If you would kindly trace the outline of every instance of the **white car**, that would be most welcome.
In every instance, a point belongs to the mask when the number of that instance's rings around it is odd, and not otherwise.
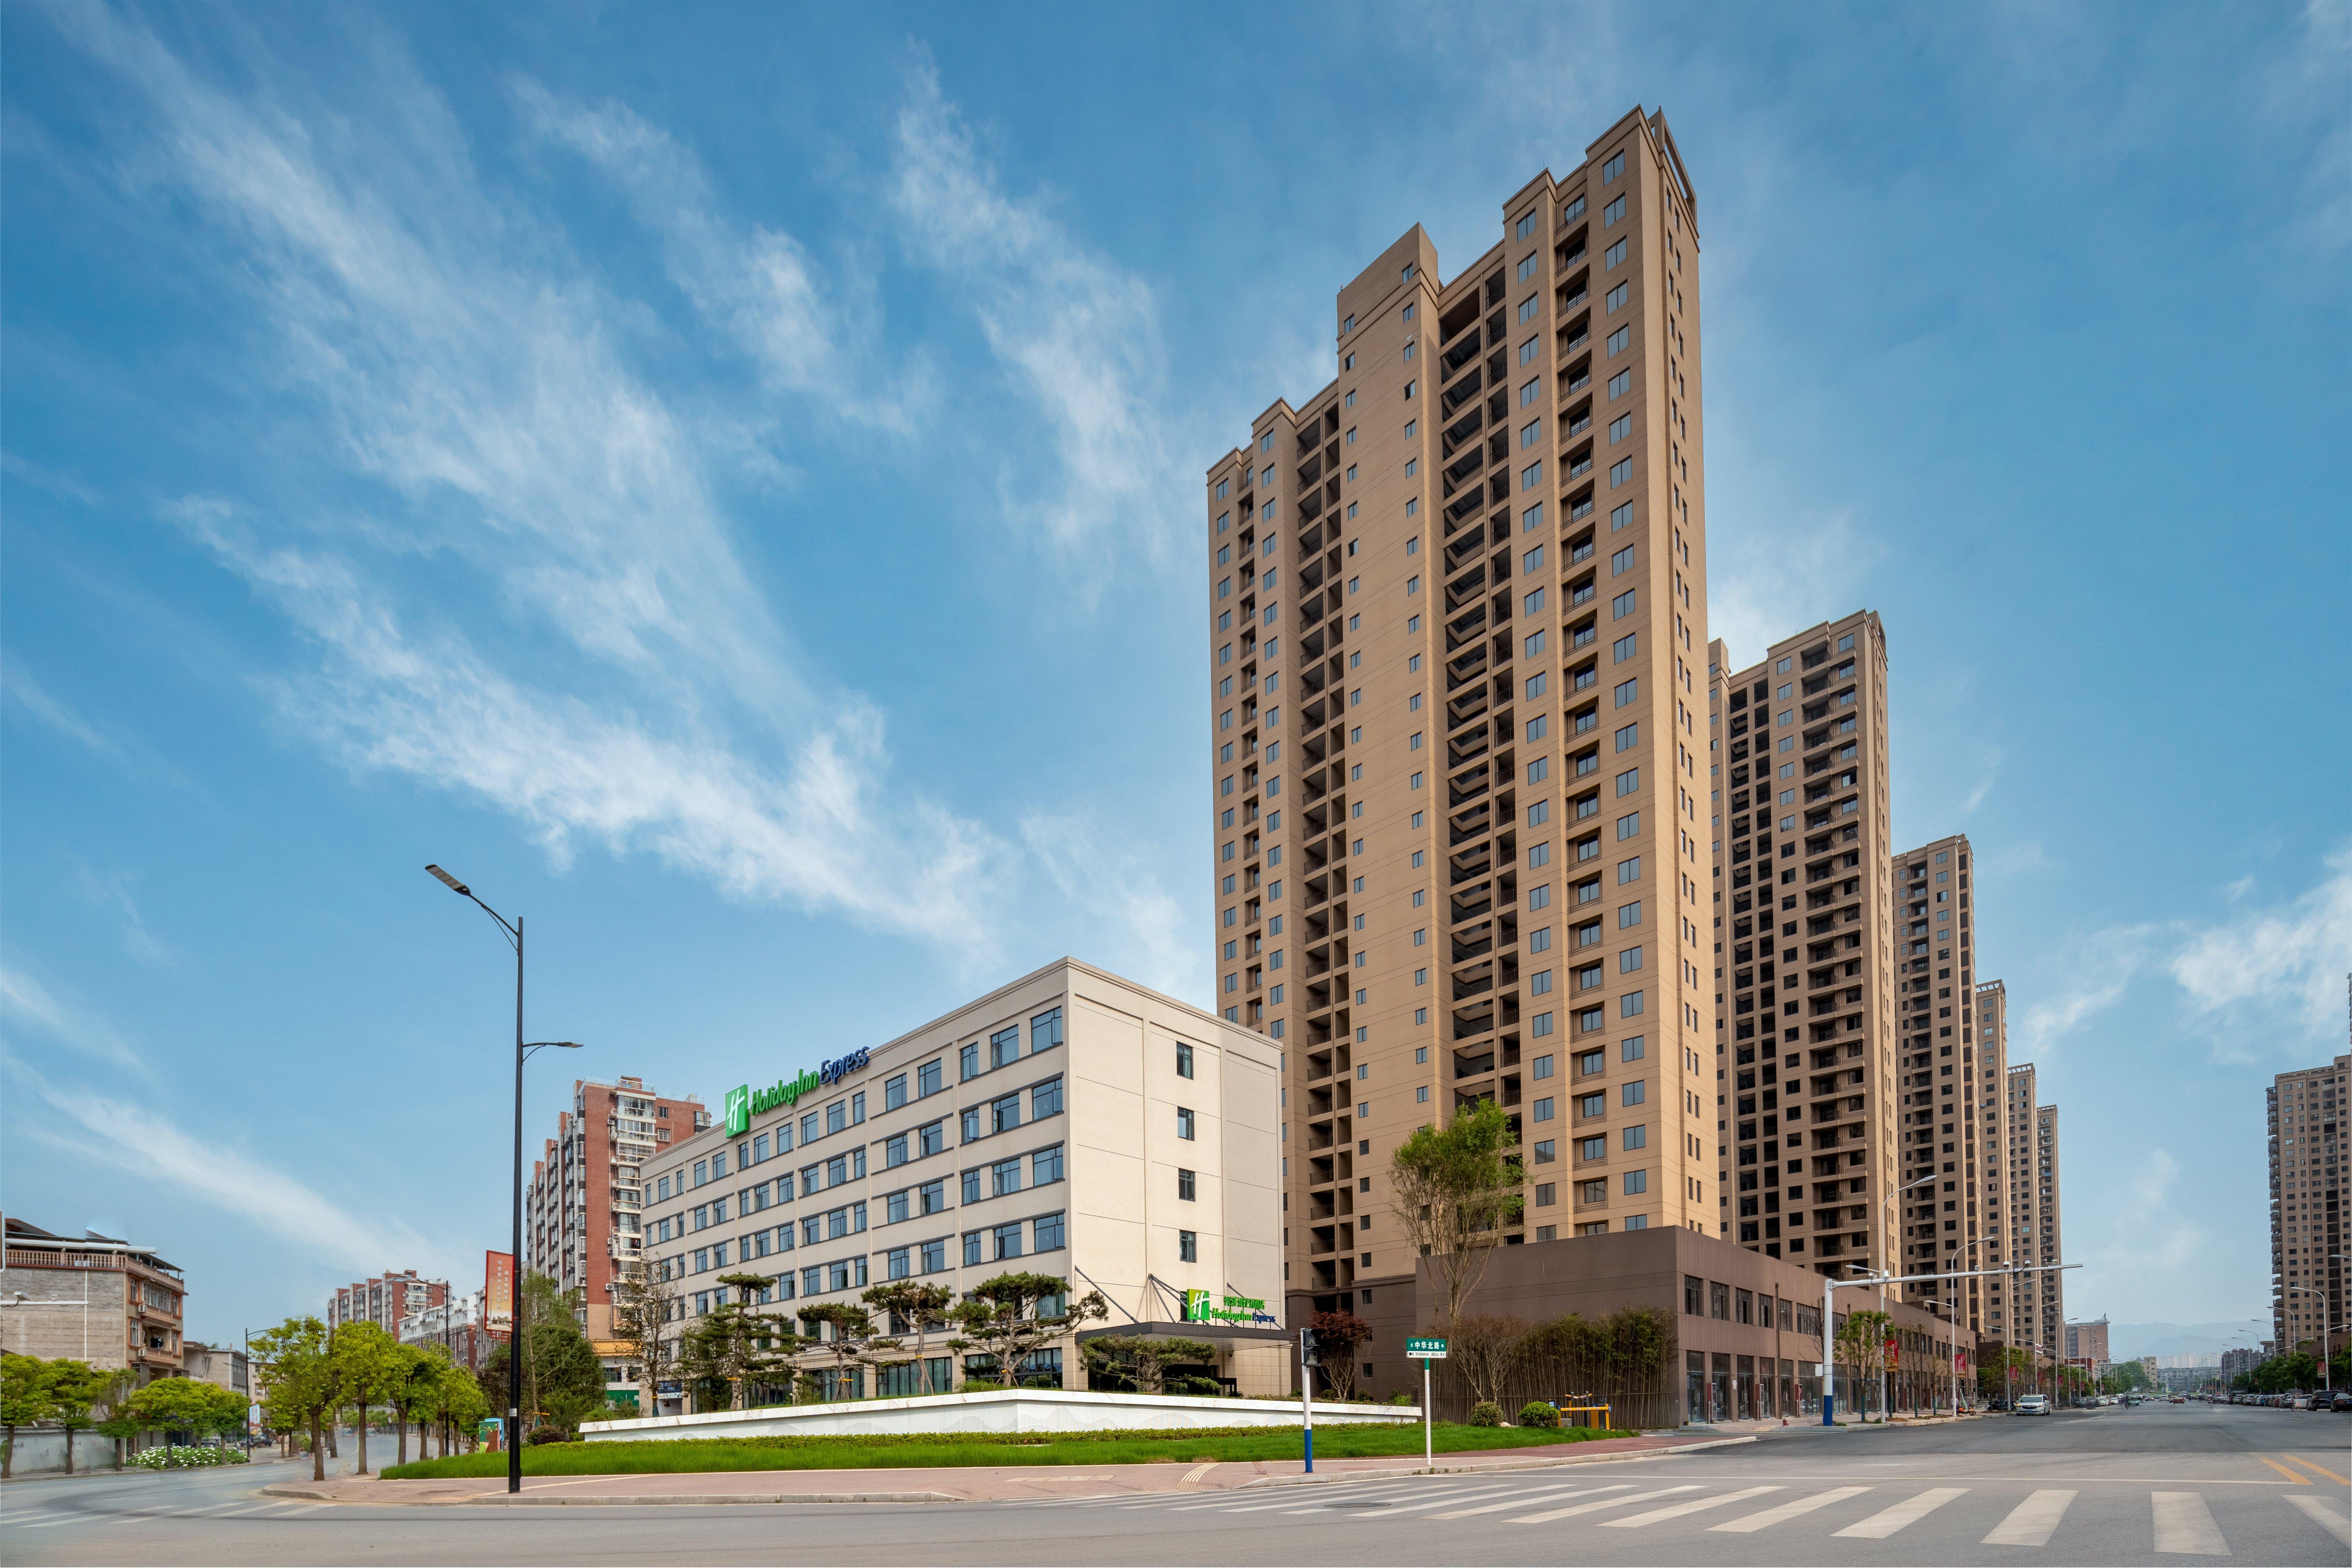
[[[2049,1414],[2050,1408],[2046,1396],[2039,1394],[2028,1394],[2020,1397],[2016,1402],[2015,1414],[2021,1415],[2040,1415]]]

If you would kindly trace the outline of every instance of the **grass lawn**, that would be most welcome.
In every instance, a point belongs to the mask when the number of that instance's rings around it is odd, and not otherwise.
[[[823,1436],[550,1444],[525,1448],[524,1473],[543,1476],[714,1471],[1288,1460],[1301,1457],[1299,1429],[1255,1427],[1191,1431],[1127,1431],[1071,1435],[1026,1434]],[[1434,1450],[1444,1453],[1569,1444],[1633,1434],[1580,1428],[1479,1427],[1439,1423],[1433,1430]],[[1423,1451],[1423,1427],[1327,1425],[1317,1431],[1317,1456],[1327,1458],[1417,1455]],[[386,1479],[504,1476],[506,1455],[483,1452],[384,1468]]]

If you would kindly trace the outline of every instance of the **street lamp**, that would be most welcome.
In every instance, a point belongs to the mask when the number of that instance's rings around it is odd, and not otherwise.
[[[511,1495],[521,1490],[520,1420],[522,1337],[521,1289],[522,1248],[523,1069],[527,1058],[540,1048],[582,1048],[576,1041],[550,1041],[527,1044],[523,1040],[524,938],[522,916],[510,922],[473,894],[467,886],[436,865],[426,866],[428,873],[460,896],[475,903],[496,921],[515,952],[517,961],[515,1089],[511,1212],[511,1282],[509,1357],[509,1405],[505,1425],[508,1454],[508,1490]]]

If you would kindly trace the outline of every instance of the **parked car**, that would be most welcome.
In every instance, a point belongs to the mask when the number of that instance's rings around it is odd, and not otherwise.
[[[2027,1394],[2020,1397],[2016,1403],[2015,1414],[2021,1415],[2042,1415],[2050,1413],[2050,1405],[2045,1396],[2039,1394]]]
[[[2330,1408],[2333,1413],[2340,1413],[2352,1412],[2352,1389],[2342,1389],[2335,1392],[2330,1402]]]

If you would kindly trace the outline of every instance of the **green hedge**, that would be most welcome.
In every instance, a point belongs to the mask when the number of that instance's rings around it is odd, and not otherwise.
[[[903,1468],[1283,1461],[1300,1458],[1301,1432],[1290,1426],[1064,1434],[948,1434],[831,1435],[545,1445],[523,1449],[523,1468],[527,1476]],[[1449,1452],[1557,1445],[1633,1435],[1616,1431],[1484,1428],[1438,1423],[1432,1433],[1435,1451]],[[1414,1424],[1391,1426],[1325,1426],[1317,1430],[1318,1457],[1337,1458],[1419,1455],[1423,1429]],[[384,1479],[488,1478],[506,1474],[506,1454],[480,1452],[384,1468]]]

